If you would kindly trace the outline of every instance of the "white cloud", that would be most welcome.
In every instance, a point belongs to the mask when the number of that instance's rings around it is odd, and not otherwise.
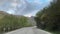
[[[23,16],[29,17],[33,16],[31,15],[33,14],[28,14]]]
[[[12,7],[16,7],[17,5],[16,1],[15,3],[12,3],[11,5]]]
[[[49,1],[51,1],[51,0],[46,0],[46,4],[45,1],[44,2],[40,0],[33,0],[33,1],[31,0],[32,1],[32,3],[29,3],[30,0],[26,1],[26,0],[9,0],[9,1],[7,1],[7,5],[5,4],[3,5],[1,9],[4,9],[4,7],[6,8],[7,7],[7,9],[4,10],[7,10],[11,14],[15,13],[15,14],[25,15],[25,16],[31,16],[36,14],[37,10],[39,10],[47,5],[47,2],[49,3]],[[14,10],[11,10],[11,9],[14,9]],[[16,11],[16,13],[14,11]],[[3,6],[5,6],[3,7]],[[0,6],[1,7],[1,6]],[[35,11],[36,10],[36,11]],[[34,13],[34,14],[33,14]]]
[[[0,5],[2,5],[8,0],[0,0]]]
[[[7,11],[7,13],[12,14],[16,13],[14,11],[14,10],[11,9]]]

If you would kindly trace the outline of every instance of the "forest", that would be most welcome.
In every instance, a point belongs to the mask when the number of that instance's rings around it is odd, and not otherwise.
[[[40,28],[40,29],[48,31],[56,34],[60,34],[59,31],[60,33],[60,0],[53,0],[53,2],[51,2],[49,6],[44,8],[36,14],[35,20],[37,23],[38,28]]]

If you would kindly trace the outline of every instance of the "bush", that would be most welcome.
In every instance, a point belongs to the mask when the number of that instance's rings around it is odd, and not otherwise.
[[[10,15],[9,14],[5,15],[0,14],[1,15],[0,20],[0,32],[6,32],[11,31],[17,29],[24,27],[31,26],[31,24],[29,24],[27,20],[28,20],[27,17],[22,16]],[[2,17],[4,18],[1,18]]]

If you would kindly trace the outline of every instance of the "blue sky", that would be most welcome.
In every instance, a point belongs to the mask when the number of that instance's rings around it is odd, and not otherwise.
[[[28,17],[36,15],[37,12],[42,9],[48,5],[49,5],[52,0],[0,0],[0,10],[8,12],[10,14],[21,15],[28,16]]]

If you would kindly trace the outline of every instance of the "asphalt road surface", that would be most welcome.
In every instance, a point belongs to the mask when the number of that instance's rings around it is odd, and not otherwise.
[[[51,33],[38,29],[35,27],[24,27],[26,28],[22,28],[11,32],[5,33],[8,34],[51,34]]]

